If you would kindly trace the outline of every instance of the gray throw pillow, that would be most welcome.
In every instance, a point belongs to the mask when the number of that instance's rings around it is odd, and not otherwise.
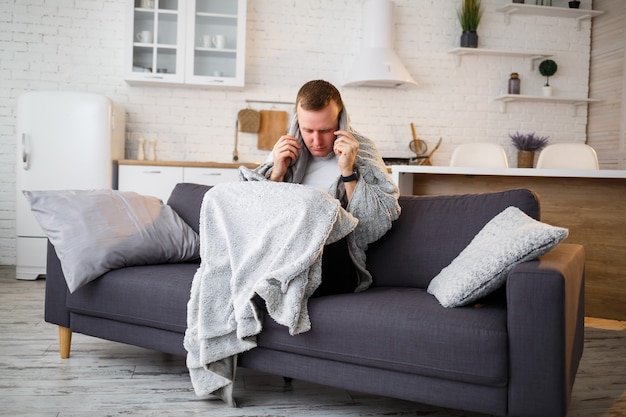
[[[199,237],[178,215],[173,209],[154,197],[145,196],[132,192],[106,190],[95,190],[24,191],[34,216],[55,248],[70,292],[74,291],[87,283],[111,270],[128,266],[176,262],[194,259],[199,256]]]
[[[461,253],[430,282],[427,291],[436,297],[443,307],[456,307],[466,305],[492,292],[505,283],[508,274],[515,265],[528,260],[534,259],[546,253],[568,236],[568,229],[552,226],[533,219],[516,207],[509,207],[488,222]]]

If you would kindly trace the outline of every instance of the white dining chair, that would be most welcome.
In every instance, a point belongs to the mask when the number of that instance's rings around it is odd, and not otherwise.
[[[596,152],[591,146],[581,143],[564,143],[562,144],[552,144],[545,147],[540,153],[538,157],[536,168],[553,169],[568,169],[591,170],[595,170],[599,169],[599,164]]]
[[[494,143],[486,143],[479,142],[475,143],[468,143],[459,145],[454,149],[451,157],[450,166],[459,167],[503,168],[508,168],[508,159],[505,150],[501,145]]]

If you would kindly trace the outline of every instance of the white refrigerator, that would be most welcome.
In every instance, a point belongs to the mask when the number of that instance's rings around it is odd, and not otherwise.
[[[16,267],[17,278],[33,280],[41,275],[45,275],[46,265],[47,238],[32,214],[22,191],[27,190],[98,189],[117,187],[117,172],[116,161],[124,158],[125,111],[104,96],[92,93],[63,91],[35,91],[22,94],[17,101],[16,206],[16,230],[17,234],[16,251],[17,258]]]

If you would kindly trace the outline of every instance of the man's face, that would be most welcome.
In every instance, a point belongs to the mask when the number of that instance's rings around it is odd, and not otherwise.
[[[338,115],[339,117],[339,110],[336,103],[332,102],[327,106],[320,110],[313,111],[304,109],[298,104],[297,113],[300,130],[302,136],[305,144],[313,156],[322,157],[329,155],[333,150],[334,142],[336,138],[334,132],[338,130],[339,126]]]

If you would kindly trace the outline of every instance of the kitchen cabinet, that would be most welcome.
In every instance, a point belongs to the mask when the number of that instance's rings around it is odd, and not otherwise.
[[[167,166],[119,165],[118,170],[118,189],[122,191],[133,191],[140,194],[154,196],[166,203],[175,185],[182,182],[184,177],[183,171],[183,167],[177,166]]]
[[[243,165],[251,169],[258,167],[259,163],[228,163],[206,162],[160,161],[137,160],[118,160],[118,189],[124,191],[133,191],[142,194],[156,196],[166,203],[176,184],[184,182],[208,185],[215,185],[228,182],[239,182],[239,167]]]
[[[243,87],[245,78],[246,1],[246,0],[197,0],[191,4],[188,14],[187,29],[186,82],[191,84],[235,86]]]
[[[239,173],[237,169],[231,168],[213,168],[191,167],[184,167],[183,174],[184,182],[208,185],[215,185],[228,182],[235,182],[239,181]]]
[[[245,51],[247,0],[134,0],[128,4],[125,63],[125,79],[129,83],[206,86],[243,87],[245,80]]]

